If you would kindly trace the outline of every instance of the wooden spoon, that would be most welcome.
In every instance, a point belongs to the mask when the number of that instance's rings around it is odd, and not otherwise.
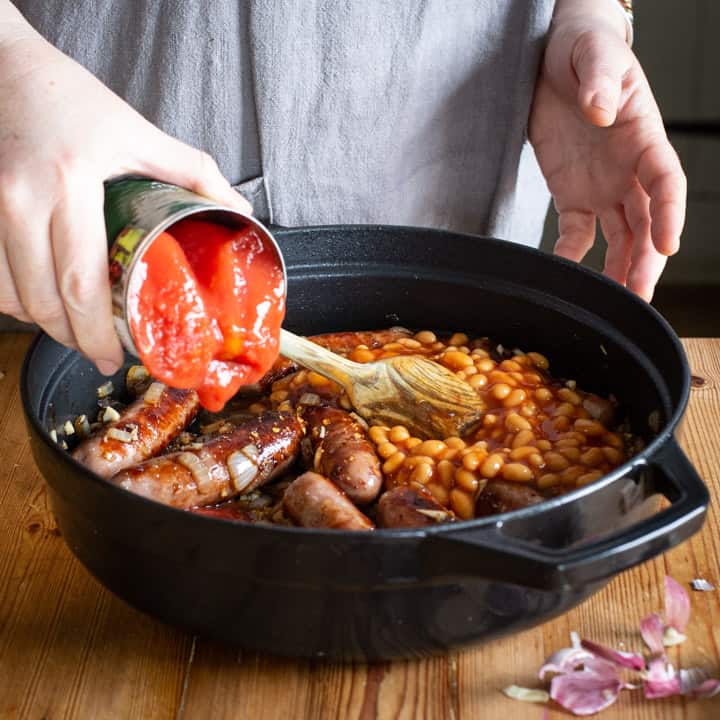
[[[466,433],[481,420],[486,408],[481,399],[470,385],[439,364],[419,356],[398,356],[362,364],[351,361],[308,340],[282,329],[280,337],[280,354],[342,385],[355,410],[371,424],[404,425],[415,436],[427,438],[444,438]]]

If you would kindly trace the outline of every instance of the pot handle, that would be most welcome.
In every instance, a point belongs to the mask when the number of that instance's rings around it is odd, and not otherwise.
[[[659,456],[649,463],[641,462],[633,469],[640,470],[645,466],[653,470],[653,489],[666,497],[672,504],[666,509],[629,527],[622,528],[600,539],[564,548],[546,547],[512,535],[513,522],[509,521],[475,531],[463,531],[427,537],[427,559],[435,574],[473,576],[545,590],[575,588],[608,578],[668,550],[694,534],[702,526],[709,501],[708,490],[675,439],[671,438]],[[557,508],[552,506],[543,512],[541,504],[536,514],[524,521],[525,526]]]

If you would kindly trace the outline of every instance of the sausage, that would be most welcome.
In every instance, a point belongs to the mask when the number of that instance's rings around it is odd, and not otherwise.
[[[359,345],[365,345],[372,350],[401,338],[412,337],[412,332],[403,328],[395,327],[388,329],[372,331],[338,332],[308,336],[308,339],[336,353],[347,354],[353,350]],[[274,382],[300,369],[297,364],[283,356],[279,356],[269,371],[256,384],[243,389],[244,394],[250,392],[254,394],[267,392]]]
[[[440,522],[452,522],[455,518],[454,514],[435,500],[431,493],[427,490],[421,491],[408,486],[399,485],[391,490],[384,492],[379,499],[377,509],[377,523],[379,527],[388,528],[407,528],[429,526],[435,525]]]
[[[246,424],[206,442],[200,449],[177,452],[151,459],[123,471],[112,478],[111,482],[132,492],[174,507],[186,509],[215,504],[235,496],[249,492],[280,474],[292,464],[299,454],[303,430],[302,422],[293,414],[269,412]]]
[[[354,502],[361,505],[372,502],[378,495],[382,486],[383,478],[379,459],[363,427],[345,410],[328,406],[304,406],[302,416],[308,427],[308,436],[304,444],[306,464],[313,470],[331,480]]]
[[[541,502],[546,499],[536,490],[527,484],[499,480],[488,482],[476,501],[476,516],[484,516],[502,513],[524,508]]]
[[[193,420],[200,407],[198,395],[195,391],[170,388],[154,382],[144,393],[121,413],[119,420],[102,428],[100,432],[81,443],[71,454],[75,459],[100,476],[107,479],[124,469],[141,462],[159,453]],[[113,434],[126,435],[121,439],[114,438]]]
[[[329,479],[309,470],[292,482],[285,492],[283,499],[283,507],[287,515],[300,526],[310,528],[322,528],[352,530],[372,530],[374,525]]]
[[[251,523],[253,520],[249,512],[230,503],[218,507],[198,508],[191,509],[191,513],[212,517],[229,520],[237,522]]]

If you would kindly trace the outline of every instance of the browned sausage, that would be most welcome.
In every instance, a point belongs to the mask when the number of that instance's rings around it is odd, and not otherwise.
[[[373,524],[330,480],[310,470],[292,482],[284,493],[283,504],[286,514],[300,526],[311,528],[324,528],[350,530],[373,530]]]
[[[294,414],[270,412],[228,433],[208,441],[199,449],[173,453],[148,460],[123,471],[111,479],[113,483],[130,491],[175,507],[187,509],[217,503],[234,496],[249,492],[281,473],[290,466],[299,454],[303,430],[302,424]]]
[[[195,508],[191,510],[192,513],[212,517],[240,522],[251,523],[252,519],[250,513],[232,503],[217,507],[201,508]]]
[[[109,478],[124,469],[141,462],[159,453],[193,420],[200,406],[198,396],[194,391],[169,388],[158,383],[153,383],[142,396],[129,405],[120,415],[119,420],[102,428],[100,432],[81,443],[72,453],[73,457],[101,477]]]
[[[338,332],[309,336],[308,339],[336,353],[343,354],[349,353],[359,345],[365,345],[372,350],[401,338],[412,337],[412,332],[403,328],[394,327],[389,329],[372,331]],[[298,370],[298,364],[280,355],[264,377],[256,385],[248,386],[252,391],[263,393],[267,391],[274,382]],[[248,388],[244,388],[243,392],[248,392]]]
[[[519,509],[542,502],[545,498],[532,487],[521,483],[498,480],[496,481],[489,481],[476,501],[476,516],[483,516],[497,514]]]
[[[306,462],[310,468],[330,479],[356,504],[366,504],[372,502],[378,495],[382,486],[383,478],[379,459],[364,429],[348,412],[334,407],[318,405],[303,408],[303,419],[307,422],[308,432]]]
[[[454,514],[435,500],[430,492],[400,485],[382,494],[378,502],[377,513],[377,522],[379,527],[390,528],[406,528],[428,526],[434,525],[440,522],[449,522],[455,519]]]

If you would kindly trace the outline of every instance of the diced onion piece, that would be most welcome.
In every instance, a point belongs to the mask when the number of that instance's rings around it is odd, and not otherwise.
[[[197,455],[191,452],[180,452],[176,458],[176,462],[189,470],[194,478],[199,492],[203,494],[209,490],[211,484],[211,479],[207,467]]]
[[[675,639],[674,645],[685,639],[683,634],[688,624],[690,616],[690,603],[688,594],[682,585],[669,576],[665,576],[665,599],[666,625],[677,631],[677,635],[670,637]],[[677,639],[682,635],[682,640]]]
[[[673,626],[667,626],[664,631],[663,638],[663,646],[668,647],[678,645],[684,642],[687,638],[685,634],[678,632]]]
[[[449,518],[449,513],[445,511],[439,510],[417,508],[416,511],[418,513],[428,517],[438,522],[443,522]]]
[[[138,397],[145,392],[152,381],[152,379],[145,367],[141,365],[133,365],[128,370],[126,377],[126,386],[128,391],[132,394]]]
[[[107,429],[106,438],[119,441],[119,442],[128,443],[133,441],[133,434],[125,430],[115,427]]]
[[[49,431],[50,438],[56,443],[58,442],[57,432],[54,428]]]
[[[143,397],[144,403],[148,405],[157,405],[162,397],[166,387],[163,383],[157,382],[153,382],[146,391]]]
[[[258,471],[257,465],[244,451],[235,451],[228,456],[226,463],[229,473],[236,491],[240,493],[250,485],[257,475]]]
[[[63,428],[66,435],[71,435],[75,434],[75,429],[73,423],[69,420],[68,420],[64,423]]]
[[[307,405],[314,406],[319,405],[321,400],[319,395],[315,393],[307,392],[302,395],[298,401],[300,405]]]
[[[547,691],[540,689],[534,689],[522,687],[515,685],[510,685],[502,690],[505,695],[513,699],[528,702],[544,703],[549,701],[550,697],[549,693]]]
[[[87,417],[85,414],[82,414],[77,417],[74,422],[74,426],[76,434],[81,438],[87,437],[91,431],[91,427]]]
[[[260,454],[259,450],[257,446],[253,444],[249,444],[242,448],[241,451],[244,455],[256,464]]]
[[[105,409],[102,415],[102,422],[107,423],[116,422],[120,420],[120,413],[112,407],[108,405]]]
[[[97,388],[97,398],[103,398],[111,395],[114,390],[113,382],[109,380]]]
[[[696,578],[691,581],[692,589],[696,591],[706,592],[714,590],[716,588],[706,580],[702,578]]]

